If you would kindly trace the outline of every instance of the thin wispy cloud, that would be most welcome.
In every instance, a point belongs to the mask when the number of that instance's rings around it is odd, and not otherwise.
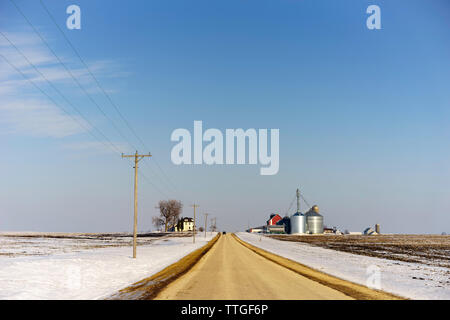
[[[2,129],[2,133],[6,133],[23,134],[40,137],[46,137],[61,138],[85,132],[90,127],[82,118],[75,115],[71,117],[62,112],[61,110],[53,105],[41,100],[31,99],[23,99],[14,101],[4,102],[0,103],[0,122]]]
[[[88,71],[74,60],[67,59],[62,55],[57,55],[69,69],[72,75],[70,75],[38,37],[25,32],[3,32],[12,43],[25,55],[27,60],[15,49],[7,39],[0,35],[0,53],[27,77],[27,80],[0,56],[0,121],[2,134],[20,134],[41,137],[61,138],[87,132],[92,129],[81,116],[75,113],[67,103],[63,103],[61,97],[48,83],[49,80],[70,101],[88,101],[72,77],[76,78],[86,91],[94,95],[99,93]],[[115,76],[112,66],[117,65],[107,60],[89,63],[90,70],[102,77]],[[71,147],[80,150],[91,149],[96,147],[103,150],[104,146],[101,142],[87,142],[79,146]],[[57,101],[57,106],[51,100],[34,87],[31,81]],[[30,64],[27,59],[40,71],[38,73]],[[73,114],[69,115],[58,107],[63,108]]]
[[[64,144],[64,148],[68,150],[77,151],[89,151],[97,153],[108,154],[117,152],[113,148],[108,142],[103,143],[96,141],[83,141],[79,142],[73,142]],[[113,142],[114,146],[118,149],[126,153],[130,152],[130,149],[127,144]]]
[[[41,41],[38,37],[32,33],[24,32],[12,32],[2,31],[8,38],[9,39],[17,45],[20,46],[32,46],[39,45]],[[7,46],[10,44],[9,43],[4,37],[0,37],[0,46]]]

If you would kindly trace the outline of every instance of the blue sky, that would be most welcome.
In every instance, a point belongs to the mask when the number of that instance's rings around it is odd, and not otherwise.
[[[150,152],[155,156],[140,168],[156,188],[141,178],[139,188],[139,230],[149,230],[158,199],[174,198],[182,200],[185,206],[183,214],[192,215],[191,203],[198,201],[200,213],[207,212],[216,217],[219,227],[232,231],[263,223],[271,212],[286,213],[298,186],[310,204],[319,204],[327,225],[357,231],[380,222],[383,232],[420,233],[450,232],[450,6],[448,1],[186,1],[44,1],[50,12],[123,114],[150,150],[145,150],[124,123],[75,55],[38,1],[14,0],[19,7],[117,127],[140,152]],[[132,229],[133,171],[131,163],[121,158],[92,137],[93,127],[83,128],[72,120],[77,115],[0,35],[0,52],[73,115],[67,116],[2,60],[0,64],[0,177],[0,230],[77,231],[128,231]],[[171,134],[176,127],[192,130],[194,120],[202,120],[204,128],[280,128],[280,170],[276,176],[259,176],[259,165],[197,166],[175,166],[170,162]],[[0,29],[93,124],[124,152],[135,151],[79,88],[9,0],[0,2]],[[67,30],[65,9],[73,3],[81,7],[81,30]],[[381,7],[381,30],[368,30],[366,9],[372,3]],[[156,165],[155,160],[169,178],[169,183]]]

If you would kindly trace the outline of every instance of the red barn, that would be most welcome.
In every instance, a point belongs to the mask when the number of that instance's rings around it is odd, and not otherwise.
[[[282,221],[282,217],[280,215],[276,214],[272,214],[271,213],[270,218],[267,222],[267,225],[276,225],[281,219]]]

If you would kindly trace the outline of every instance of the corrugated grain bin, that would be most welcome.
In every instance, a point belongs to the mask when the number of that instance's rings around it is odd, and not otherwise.
[[[306,233],[306,224],[305,215],[300,212],[298,212],[291,216],[290,220],[291,232],[289,233],[294,234],[302,234]]]
[[[317,205],[315,205],[305,214],[306,220],[306,225],[307,233],[312,234],[322,234],[324,230],[323,229],[323,216],[319,214],[319,209]]]

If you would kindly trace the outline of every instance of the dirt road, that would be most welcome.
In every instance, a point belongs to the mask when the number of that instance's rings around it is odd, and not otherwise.
[[[322,299],[350,299],[352,298],[338,291],[302,276],[262,257],[239,243],[230,234],[221,237],[210,251],[187,273],[170,284],[157,295],[156,299],[248,299]]]

